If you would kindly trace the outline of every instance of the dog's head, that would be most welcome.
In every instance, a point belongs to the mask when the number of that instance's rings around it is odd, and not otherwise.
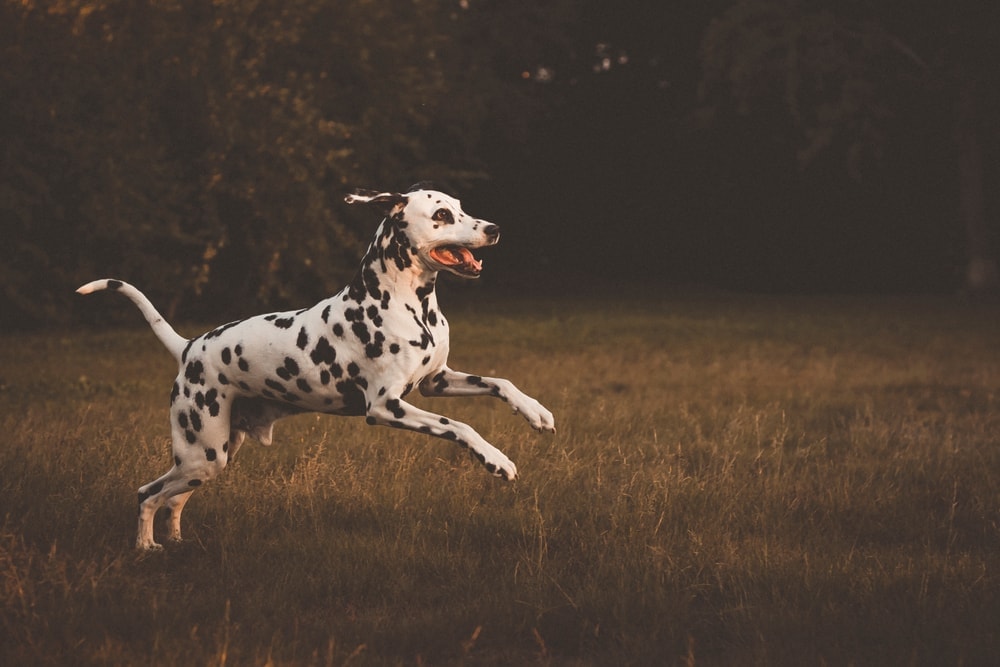
[[[477,278],[482,270],[482,262],[473,255],[473,250],[496,244],[499,239],[499,226],[473,217],[464,212],[458,199],[419,183],[404,194],[363,190],[357,190],[344,199],[348,204],[365,203],[378,207],[386,216],[386,222],[392,229],[383,229],[383,237],[387,232],[399,237],[383,239],[383,242],[410,254],[425,270],[436,271],[445,270],[465,278]]]

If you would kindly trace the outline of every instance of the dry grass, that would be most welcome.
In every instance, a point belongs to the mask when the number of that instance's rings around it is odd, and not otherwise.
[[[79,332],[0,340],[0,404],[5,443],[0,451],[0,579],[2,664],[485,664],[988,664],[1000,653],[1000,446],[1000,314],[994,308],[931,300],[741,299],[719,296],[663,299],[653,308],[612,304],[470,304],[450,309],[455,368],[509,377],[555,412],[559,434],[542,437],[489,399],[421,401],[424,406],[469,422],[516,460],[523,478],[513,486],[496,481],[446,443],[344,419],[304,415],[278,424],[276,446],[247,445],[222,477],[196,494],[185,515],[187,542],[147,557],[132,552],[135,489],[165,470],[169,460],[165,410],[173,364],[148,331]]]

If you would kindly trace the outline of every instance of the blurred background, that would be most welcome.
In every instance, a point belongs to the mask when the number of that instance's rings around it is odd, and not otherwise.
[[[343,196],[355,187],[402,191],[416,181],[438,180],[459,196],[468,212],[502,225],[502,245],[481,253],[487,270],[472,290],[520,297],[527,292],[550,296],[704,288],[782,293],[995,293],[996,267],[1000,131],[1000,23],[995,3],[986,1],[818,0],[327,0],[0,0],[0,325],[6,330],[86,321],[128,309],[75,299],[74,288],[96,277],[115,276],[139,285],[169,318],[220,320],[270,309],[299,307],[335,292],[350,278],[378,222],[371,211],[343,205]]]

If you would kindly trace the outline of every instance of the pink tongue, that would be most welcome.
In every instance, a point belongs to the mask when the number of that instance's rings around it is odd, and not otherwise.
[[[455,249],[457,251],[453,254],[459,255],[463,264],[468,265],[479,271],[482,267],[481,261],[477,260],[467,248],[460,247]]]
[[[448,249],[449,253],[457,260],[457,263],[462,264],[466,266],[470,266],[477,271],[483,271],[483,263],[474,257],[468,248],[464,248],[460,246],[456,246]]]

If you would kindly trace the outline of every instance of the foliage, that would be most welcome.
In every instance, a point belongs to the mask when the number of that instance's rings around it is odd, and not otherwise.
[[[886,124],[893,116],[888,90],[896,77],[919,75],[924,63],[884,30],[877,21],[856,20],[807,4],[783,0],[746,0],[732,4],[706,31],[700,50],[704,75],[701,85],[702,99],[718,108],[729,98],[740,115],[763,109],[776,110],[788,119],[797,136],[797,159],[807,165],[834,143],[846,147],[849,167],[857,173],[866,159],[880,157]]]
[[[5,67],[0,77],[0,95],[5,101],[0,126],[0,234],[9,241],[0,257],[0,310],[7,325],[21,319],[58,319],[75,285],[98,275],[120,276],[139,284],[171,313],[181,299],[224,309],[234,302],[250,308],[308,301],[340,284],[364,249],[373,222],[362,213],[349,214],[340,200],[353,187],[404,188],[417,180],[440,179],[464,186],[488,176],[477,152],[483,129],[497,116],[512,119],[529,112],[516,74],[497,71],[489,42],[472,45],[471,40],[502,38],[481,28],[495,18],[523,10],[522,3],[461,3],[444,0],[393,3],[254,0],[250,1],[4,0],[0,5]]]
[[[957,186],[951,196],[966,239],[966,289],[977,293],[1000,290],[1000,275],[996,263],[996,225],[987,221],[993,200],[984,194],[982,183],[996,174],[984,165],[983,155],[995,153],[1000,127],[995,120],[1000,104],[997,88],[998,29],[988,4],[974,0],[928,5],[915,12],[873,3],[804,2],[799,0],[736,0],[706,29],[700,49],[703,78],[700,88],[706,120],[731,119],[730,111],[755,117],[755,128],[787,137],[793,129],[791,145],[800,166],[813,165],[824,152],[842,154],[849,173],[859,180],[868,165],[880,163],[892,143],[924,147],[916,157],[925,163],[943,152]],[[951,140],[945,152],[935,146],[942,136]]]
[[[0,450],[0,601],[0,662],[7,664],[553,664],[991,664],[1000,649],[1000,540],[997,487],[1000,361],[997,308],[922,299],[652,299],[636,301],[493,303],[477,297],[450,311],[455,367],[508,376],[555,411],[559,433],[537,436],[496,400],[422,401],[424,406],[469,422],[514,458],[523,477],[512,486],[492,478],[451,444],[346,418],[308,415],[279,422],[273,448],[248,443],[221,477],[197,493],[186,511],[187,542],[145,557],[133,553],[135,489],[169,466],[165,403],[174,364],[147,330],[0,340],[0,413],[8,444]]]

